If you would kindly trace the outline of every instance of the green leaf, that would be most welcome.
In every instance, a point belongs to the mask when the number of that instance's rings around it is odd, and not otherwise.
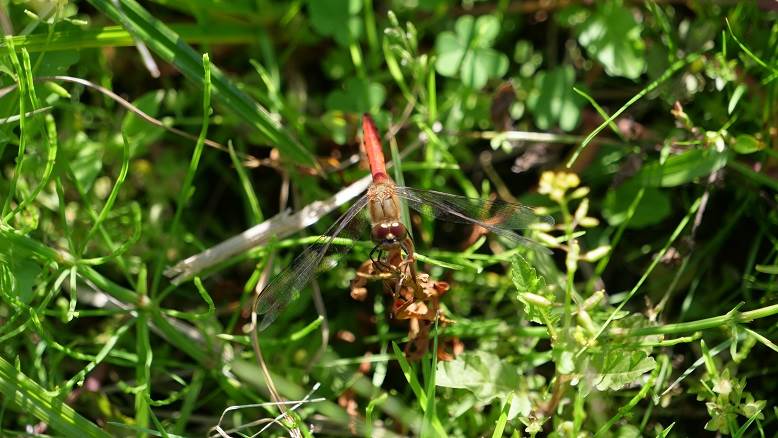
[[[656,436],[656,438],[665,438],[668,436],[675,424],[675,422],[673,422],[667,427],[660,431]]]
[[[34,288],[35,280],[42,269],[39,264],[35,263],[28,252],[23,250],[17,246],[9,245],[6,241],[2,242],[4,247],[0,249],[0,278],[2,281],[0,284],[3,288],[5,293],[10,293],[14,297],[19,299],[22,303],[27,304],[31,302],[34,295]]]
[[[79,52],[75,50],[65,50],[61,51],[53,51],[37,54],[30,55],[31,65],[36,66],[34,69],[34,76],[49,76],[65,74],[71,66],[77,64],[80,58]]]
[[[336,110],[351,113],[377,113],[382,106],[386,95],[385,89],[383,85],[377,82],[372,82],[363,78],[353,77],[346,80],[344,86],[343,90],[337,90],[330,93],[326,99],[325,104],[329,110]]]
[[[671,213],[671,204],[668,196],[662,190],[652,187],[644,187],[644,192],[627,227],[635,229],[641,228],[656,224],[665,219]],[[631,205],[641,188],[640,184],[631,179],[614,190],[609,190],[603,203],[602,214],[611,226],[618,226],[626,220]]]
[[[534,87],[527,100],[527,106],[533,114],[536,125],[542,129],[549,129],[558,124],[565,131],[573,130],[578,124],[580,119],[580,109],[584,102],[573,89],[575,73],[571,66],[563,66],[536,75]]]
[[[741,134],[736,137],[732,149],[736,152],[740,154],[748,154],[756,152],[765,149],[765,144],[761,141],[751,135],[745,134]]]
[[[140,118],[135,113],[129,112],[124,118],[122,122],[122,132],[126,137],[130,145],[130,157],[136,157],[146,152],[146,146],[159,139],[164,132],[163,128],[155,126],[150,126],[148,122]],[[142,111],[153,117],[158,117],[160,105],[165,97],[164,90],[157,90],[145,94],[131,103],[136,106]]]
[[[540,291],[545,288],[545,279],[537,274],[536,269],[525,259],[517,254],[512,261],[512,270],[511,272],[514,285],[519,292],[531,292],[535,293]]]
[[[596,58],[604,66],[607,73],[612,76],[620,76],[632,79],[639,77],[645,69],[644,50],[645,45],[640,36],[641,26],[635,19],[632,13],[619,2],[610,1],[600,5],[596,11],[583,23],[578,28],[578,41],[592,57]]]
[[[74,137],[66,146],[65,149],[74,152],[75,156],[69,163],[76,180],[85,192],[91,190],[92,185],[102,169],[102,160],[104,152],[104,148],[102,143],[93,141],[87,137],[85,133],[79,132]]]
[[[526,392],[519,392],[515,391],[511,393],[509,400],[510,405],[507,417],[509,421],[519,415],[527,417],[532,412],[532,405],[529,396]]]
[[[656,366],[656,362],[653,357],[647,356],[645,352],[640,351],[626,352],[621,349],[613,349],[607,353],[594,356],[591,363],[596,373],[594,377],[593,385],[600,391],[612,390],[619,390],[628,385],[636,381],[644,374],[652,371]]]
[[[642,437],[641,430],[637,426],[630,424],[626,424],[621,426],[620,426],[615,435],[616,438],[638,438]]]
[[[778,265],[762,265],[758,264],[753,268],[758,272],[774,275],[778,275]]]
[[[728,160],[728,154],[714,149],[693,149],[676,155],[671,156],[662,163],[656,161],[644,166],[633,178],[637,182],[648,187],[675,187],[692,181],[699,177],[706,176],[720,169],[726,165]]]
[[[334,142],[340,145],[346,144],[348,137],[348,129],[349,127],[341,111],[328,111],[321,116],[321,121],[323,125],[327,130],[329,136]]]
[[[16,259],[12,266],[16,284],[15,292],[23,303],[29,304],[32,300],[34,294],[33,291],[33,287],[37,276],[41,271],[41,267],[29,259]]]
[[[534,322],[542,324],[553,324],[559,316],[551,312],[553,303],[555,298],[552,292],[547,289],[545,279],[537,274],[536,269],[525,259],[517,254],[512,261],[511,278],[518,292],[517,297],[524,305],[524,311],[529,319]]]
[[[462,353],[454,361],[438,362],[435,377],[437,386],[465,389],[473,393],[479,401],[487,403],[496,398],[505,399],[518,389],[521,372],[516,366],[503,361],[497,356],[491,353],[483,351]]]
[[[735,89],[729,101],[727,108],[727,113],[732,114],[735,108],[747,89],[747,87],[743,84],[739,84]]]
[[[324,36],[332,36],[341,45],[346,46],[359,39],[362,27],[362,21],[359,16],[363,2],[360,0],[309,0],[307,3],[310,16],[311,24],[316,31]]]
[[[444,32],[438,36],[436,43],[436,50],[438,54],[436,65],[436,69],[439,74],[448,77],[456,77],[465,53],[465,48],[462,47],[460,42],[455,34],[451,32]]]
[[[476,18],[469,16],[460,17],[455,24],[455,32],[447,31],[440,34],[436,41],[436,47],[437,58],[435,66],[438,73],[444,76],[454,78],[459,77],[464,85],[474,89],[481,89],[489,79],[501,77],[507,72],[509,60],[507,56],[490,48],[499,32],[500,28],[499,20],[489,14]]]
[[[556,372],[562,374],[570,374],[574,372],[576,368],[575,353],[571,351],[569,346],[564,344],[556,344],[553,349],[553,358],[556,368]]]

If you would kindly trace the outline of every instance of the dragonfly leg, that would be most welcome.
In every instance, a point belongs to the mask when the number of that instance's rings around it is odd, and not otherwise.
[[[406,257],[401,263],[401,267],[407,265],[410,271],[410,277],[413,285],[411,285],[416,293],[417,297],[423,297],[423,292],[421,287],[418,282],[418,274],[416,269],[414,253],[414,245],[412,240],[410,237],[406,237],[406,239],[402,242],[401,247],[406,253]]]
[[[377,245],[370,251],[369,256],[369,258],[373,264],[377,264],[377,259],[380,259],[381,255],[381,250],[379,245]],[[373,258],[374,254],[377,250],[379,253],[378,258],[376,259]]]
[[[376,245],[370,253],[370,260],[374,265],[377,271],[384,273],[393,272],[397,268],[383,259],[383,255],[384,249],[380,245]],[[373,256],[376,251],[378,251],[378,255],[374,258]]]

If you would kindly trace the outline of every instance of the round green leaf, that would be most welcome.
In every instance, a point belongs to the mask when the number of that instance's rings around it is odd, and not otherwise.
[[[463,84],[475,89],[479,89],[486,85],[489,78],[502,76],[507,72],[508,64],[508,60],[506,56],[491,49],[474,49],[472,52],[467,54],[462,62],[461,73],[461,77]]]
[[[314,29],[323,36],[332,36],[340,44],[344,46],[359,38],[362,29],[361,20],[358,15],[362,7],[362,2],[359,0],[308,0],[308,7],[311,23]]]
[[[592,57],[596,58],[605,68],[606,72],[612,76],[621,76],[633,79],[637,78],[645,70],[644,43],[640,37],[641,27],[630,11],[618,2],[608,2],[601,5],[579,28],[578,41]]]
[[[500,30],[500,24],[498,18],[492,15],[482,15],[476,21],[476,37],[478,38],[479,44],[483,47],[492,45]]]
[[[456,77],[458,71],[465,53],[465,50],[461,46],[455,35],[451,32],[443,32],[438,37],[436,41],[436,51],[438,54],[436,64],[436,69],[439,74],[448,77]]]
[[[563,66],[549,71],[539,73],[536,77],[534,88],[528,98],[527,103],[528,108],[533,114],[536,125],[542,129],[549,129],[556,125],[567,131],[574,129],[580,120],[580,108],[583,103],[582,99],[573,91],[575,73],[571,66]]]
[[[464,85],[474,89],[478,89],[484,86],[489,79],[503,76],[507,71],[509,62],[507,56],[490,48],[492,43],[499,33],[499,20],[493,16],[481,16],[477,20],[470,16],[463,16],[456,21],[455,32],[442,32],[436,40],[437,61],[435,65],[438,73],[447,77],[459,77]]]
[[[474,32],[474,25],[475,21],[474,17],[469,15],[465,15],[456,20],[455,27],[455,31],[457,36],[461,43],[467,44],[473,36]]]
[[[369,112],[372,113],[377,113],[380,109],[384,101],[386,94],[384,86],[377,82],[371,82],[362,78],[353,77],[346,80],[343,89],[334,91],[329,94],[326,99],[325,104],[329,110],[339,110],[344,112],[359,113]]]

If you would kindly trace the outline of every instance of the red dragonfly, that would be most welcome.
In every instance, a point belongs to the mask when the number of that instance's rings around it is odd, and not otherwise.
[[[275,320],[279,313],[313,278],[320,270],[328,265],[324,258],[327,253],[341,255],[351,248],[347,245],[332,245],[333,239],[339,235],[351,237],[358,236],[366,221],[360,214],[367,208],[371,239],[375,245],[369,256],[374,263],[380,263],[383,252],[404,251],[406,262],[410,262],[410,268],[413,279],[416,275],[413,262],[414,246],[405,224],[401,220],[400,198],[415,210],[426,216],[453,222],[477,225],[517,243],[545,249],[533,241],[517,234],[513,230],[526,228],[533,224],[541,223],[554,224],[553,217],[539,215],[530,207],[508,202],[464,197],[436,191],[422,190],[398,185],[387,175],[383,151],[378,132],[371,117],[366,113],[363,117],[363,142],[372,176],[372,182],[368,189],[316,242],[306,249],[286,268],[271,280],[260,293],[256,307],[257,313],[264,316],[258,328],[262,331]],[[378,258],[372,258],[377,251]]]

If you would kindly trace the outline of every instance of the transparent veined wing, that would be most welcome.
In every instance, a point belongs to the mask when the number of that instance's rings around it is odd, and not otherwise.
[[[549,216],[538,215],[531,207],[499,200],[487,200],[476,198],[470,198],[437,191],[416,189],[399,185],[396,189],[397,195],[407,201],[409,206],[425,216],[452,222],[478,225],[519,244],[528,245],[546,252],[550,252],[534,241],[518,234],[512,230],[529,228],[533,224],[554,224],[553,218]]]
[[[268,327],[277,317],[280,311],[307,286],[319,271],[328,253],[337,258],[341,257],[351,249],[352,245],[332,245],[333,240],[347,230],[351,230],[347,237],[352,237],[360,233],[359,228],[366,228],[365,221],[359,217],[368,201],[367,196],[363,195],[342,215],[335,222],[318,240],[308,247],[287,267],[273,278],[260,293],[254,309],[262,318],[258,328],[261,331]]]

